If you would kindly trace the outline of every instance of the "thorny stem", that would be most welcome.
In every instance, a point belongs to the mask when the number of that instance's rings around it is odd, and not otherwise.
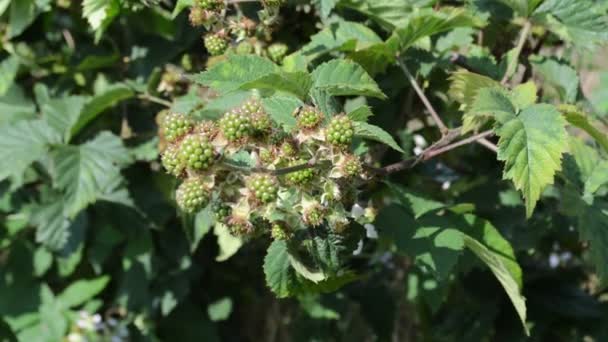
[[[224,162],[223,165],[231,169],[236,170],[242,171],[250,173],[266,173],[278,176],[287,174],[319,166],[320,164],[314,158],[305,163],[289,167],[282,168],[278,169],[269,169],[261,167],[243,167],[236,165]]]
[[[163,99],[154,96],[147,93],[143,93],[138,95],[138,98],[141,99],[156,103],[164,106],[168,108],[172,107],[172,103]]]
[[[532,27],[531,21],[526,21],[520,32],[519,40],[515,48],[514,55],[510,61],[507,70],[504,75],[501,81],[501,84],[506,84],[509,79],[511,74],[515,72],[519,61],[519,57],[525,44]]]

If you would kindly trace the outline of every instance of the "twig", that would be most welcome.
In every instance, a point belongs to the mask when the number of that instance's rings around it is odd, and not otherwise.
[[[145,93],[137,95],[139,99],[141,99],[156,103],[164,106],[168,108],[172,107],[172,103],[163,99],[162,99],[146,93]]]
[[[260,167],[243,167],[236,165],[224,162],[223,165],[231,169],[251,173],[265,173],[277,176],[283,175],[307,169],[315,167],[320,165],[314,158],[305,163],[289,167],[282,168],[278,169],[271,169]]]
[[[521,30],[518,42],[515,48],[514,54],[501,81],[501,84],[506,84],[509,79],[511,74],[513,74],[516,70],[517,66],[519,62],[519,57],[528,37],[532,27],[531,21],[527,21],[524,25]]]
[[[443,136],[449,132],[447,127],[433,107],[421,88],[417,83],[415,79],[401,59],[397,58],[398,63],[411,85],[414,89],[425,106],[436,125],[438,126]]]
[[[419,163],[433,158],[439,155],[464,145],[474,142],[479,142],[480,140],[493,135],[493,131],[489,130],[450,144],[441,144],[442,139],[424,151],[417,157],[408,159],[380,168],[378,168],[366,165],[367,170],[378,175],[387,175],[409,169],[415,166]]]

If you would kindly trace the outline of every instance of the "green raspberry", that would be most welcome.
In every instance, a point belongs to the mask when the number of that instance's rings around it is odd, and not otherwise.
[[[314,176],[314,171],[312,168],[308,168],[298,171],[289,173],[285,176],[288,183],[295,185],[304,185],[308,183],[313,180]],[[298,159],[300,160],[293,161],[288,165],[289,167],[301,165],[306,163],[306,160]]]
[[[280,43],[276,43],[271,45],[270,45],[267,50],[269,58],[276,63],[282,63],[282,62],[288,51],[288,49],[287,45]]]
[[[236,54],[243,55],[248,54],[252,54],[254,51],[254,46],[248,41],[242,41],[237,45],[235,50]]]
[[[249,189],[253,195],[256,200],[262,203],[267,204],[272,202],[276,200],[278,188],[276,180],[272,177],[268,175],[255,175],[249,182]]]
[[[222,221],[232,214],[232,207],[222,202],[215,202],[213,206],[213,210],[215,217],[217,221]]]
[[[182,142],[179,148],[178,156],[181,163],[194,170],[201,170],[209,168],[214,161],[214,150],[213,146],[205,135],[198,134],[196,135],[188,135]]]
[[[184,212],[193,213],[205,207],[209,200],[209,194],[205,188],[203,182],[197,178],[191,178],[183,182],[178,188],[176,194],[176,199],[179,206]]]
[[[292,234],[289,228],[286,226],[282,224],[278,223],[274,223],[271,228],[271,237],[276,240],[286,240],[290,238],[291,238]]]
[[[225,52],[228,47],[228,43],[226,39],[220,35],[215,33],[208,33],[204,38],[204,44],[206,48],[210,55],[215,56],[221,55]]]
[[[341,166],[343,174],[347,176],[348,177],[359,177],[363,172],[363,168],[361,162],[357,157],[353,155],[348,155],[345,159],[342,165]]]
[[[169,142],[172,142],[176,140],[191,131],[195,123],[189,118],[182,114],[174,113],[170,113],[165,116],[162,121],[161,126],[161,130],[164,134],[165,139]]]
[[[233,142],[238,141],[247,137],[251,134],[252,130],[251,118],[238,109],[236,109],[231,111],[224,114],[220,121],[220,128],[223,134],[228,140]]]
[[[241,107],[241,112],[245,115],[250,117],[253,130],[259,133],[264,132],[268,132],[271,128],[272,123],[270,119],[259,100],[254,98],[247,101]]]
[[[324,118],[323,113],[314,108],[315,107],[307,106],[303,108],[296,112],[297,124],[301,129],[314,129],[318,127],[322,122]]]
[[[180,162],[178,155],[178,148],[172,145],[169,145],[163,152],[161,158],[161,162],[163,166],[167,171],[168,173],[178,177],[183,173],[184,169],[184,164]]]
[[[344,115],[340,115],[333,118],[330,122],[326,132],[326,137],[329,142],[333,145],[341,147],[345,147],[351,144],[354,133],[354,129],[352,121],[348,117]]]

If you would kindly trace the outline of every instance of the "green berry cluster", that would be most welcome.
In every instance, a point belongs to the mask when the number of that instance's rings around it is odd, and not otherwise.
[[[176,194],[176,199],[179,206],[184,212],[193,213],[205,207],[209,200],[209,194],[205,187],[203,182],[198,178],[191,178],[184,181],[178,188]]]
[[[314,170],[311,168],[307,168],[305,169],[289,173],[285,177],[287,181],[291,184],[296,185],[303,185],[307,184],[313,180],[315,175],[314,174]],[[291,167],[301,165],[306,163],[306,161],[302,159],[298,159],[289,163],[288,166]]]
[[[191,131],[194,125],[193,121],[184,115],[176,113],[168,113],[163,119],[161,125],[161,131],[163,132],[165,140],[172,142],[183,136]]]
[[[282,43],[275,43],[270,45],[267,49],[268,56],[270,59],[276,63],[282,63],[282,62],[288,51],[288,46]]]
[[[253,126],[252,128],[251,118],[245,113],[244,113],[239,109],[234,109],[224,114],[219,123],[222,132],[226,139],[232,142],[236,142],[244,139],[248,137],[252,132]]]
[[[232,211],[232,210],[231,206],[226,204],[222,202],[215,202],[213,206],[213,212],[217,221],[222,221],[231,215]]]
[[[340,115],[333,118],[330,122],[328,127],[326,131],[326,137],[329,142],[333,145],[341,147],[345,147],[351,144],[354,133],[354,127],[352,121],[348,117],[344,115]]]
[[[181,175],[184,170],[184,165],[180,161],[178,154],[178,150],[176,146],[170,144],[163,153],[161,158],[161,162],[164,168],[171,174],[177,177]]]
[[[196,5],[201,8],[205,10],[216,11],[220,11],[224,9],[225,5],[225,4],[224,0],[196,0]]]
[[[348,177],[359,177],[363,172],[363,168],[361,162],[358,157],[351,155],[347,155],[342,165],[342,170],[344,174]]]
[[[310,106],[305,107],[300,109],[296,111],[296,115],[297,123],[298,127],[302,129],[315,129],[323,122],[324,118],[324,114],[315,108]]]
[[[247,101],[241,107],[241,113],[246,116],[249,116],[251,120],[251,125],[253,130],[258,133],[262,133],[266,132],[271,129],[272,123],[269,116],[264,109],[261,102],[257,99],[254,98]]]
[[[274,223],[271,228],[271,237],[276,240],[288,240],[292,235],[288,228],[284,225],[280,223]]]
[[[252,177],[249,182],[249,189],[256,200],[262,203],[267,204],[276,200],[277,196],[278,187],[277,182],[274,178],[268,175],[257,175]]]
[[[208,169],[214,161],[214,150],[213,146],[209,141],[207,137],[201,134],[189,135],[184,138],[180,145],[178,154],[179,162],[191,169],[200,170]]]
[[[217,33],[210,33],[204,36],[204,44],[206,48],[210,55],[215,56],[221,55],[225,52],[228,47],[228,43],[226,39],[221,35]]]
[[[305,223],[312,227],[316,227],[320,226],[323,222],[325,216],[325,212],[324,208],[319,205],[315,205],[303,211],[302,218]]]
[[[240,55],[251,54],[254,52],[254,46],[248,41],[241,41],[243,42],[238,43],[235,49],[235,53]]]

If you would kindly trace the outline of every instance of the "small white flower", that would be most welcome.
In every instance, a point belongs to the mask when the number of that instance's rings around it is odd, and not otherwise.
[[[364,227],[366,230],[366,236],[371,239],[376,239],[378,238],[378,234],[376,229],[374,225],[367,223],[369,224],[365,224]]]
[[[365,214],[365,209],[358,204],[356,203],[352,206],[351,210],[351,214],[352,218],[357,219]]]
[[[422,135],[417,134],[413,136],[413,138],[414,142],[417,147],[423,147],[421,148],[428,146],[428,144],[426,140]]]
[[[93,317],[93,321],[96,325],[97,324],[101,323],[102,319],[100,315],[99,314],[95,314]]]
[[[413,150],[413,151],[415,155],[419,155],[423,152],[423,148],[416,146]]]
[[[442,183],[442,190],[446,191],[447,190],[450,188],[451,184],[451,182],[450,181],[446,181]]]

